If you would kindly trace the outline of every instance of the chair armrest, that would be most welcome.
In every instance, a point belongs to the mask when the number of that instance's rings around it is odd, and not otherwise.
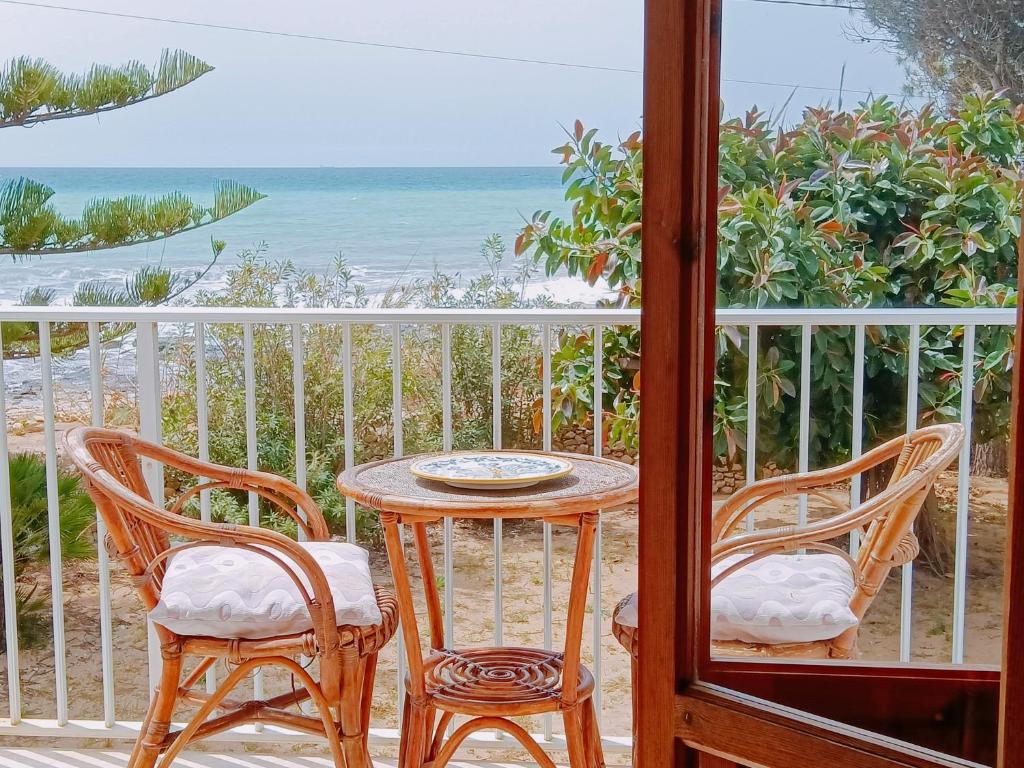
[[[743,564],[774,553],[790,552],[800,549],[813,549],[840,554],[858,569],[848,554],[826,542],[885,518],[895,510],[899,510],[898,523],[879,550],[871,554],[877,563],[902,564],[915,556],[917,544],[910,529],[925,497],[937,477],[958,454],[963,438],[963,429],[958,425],[939,425],[916,431],[919,441],[903,436],[893,439],[855,460],[835,468],[769,479],[751,485],[733,494],[720,509],[714,520],[712,550],[712,564],[732,555],[747,554]],[[818,488],[855,475],[896,456],[900,458],[890,484],[880,493],[854,507],[817,521],[728,535],[738,520],[769,500],[801,493],[822,496]],[[925,441],[930,441],[930,453],[920,454]],[[723,573],[716,577],[716,581],[729,574]],[[728,573],[736,569],[738,565],[729,567]]]
[[[818,488],[849,479],[899,455],[904,448],[904,439],[900,437],[889,441],[856,459],[835,467],[802,473],[794,473],[756,481],[734,492],[714,514],[712,529],[712,542],[718,542],[728,537],[735,525],[742,519],[767,502],[777,499],[812,492]]]
[[[202,461],[169,448],[154,445],[143,440],[132,440],[131,444],[136,453],[192,475],[207,479],[187,491],[178,498],[171,509],[172,513],[179,513],[187,501],[202,491],[220,488],[227,488],[255,493],[292,518],[310,541],[327,541],[330,537],[328,526],[318,505],[308,494],[289,480],[274,474],[225,466]]]

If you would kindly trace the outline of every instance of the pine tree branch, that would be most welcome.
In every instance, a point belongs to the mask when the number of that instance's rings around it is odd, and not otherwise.
[[[185,195],[175,193],[154,199],[138,196],[95,200],[88,203],[80,219],[63,217],[50,202],[53,192],[51,188],[23,177],[0,185],[0,255],[23,257],[83,253],[155,242],[203,227],[231,216],[265,197],[253,188],[230,181],[222,182],[215,193],[213,204],[209,207],[198,205]]]
[[[79,287],[72,299],[73,306],[97,306],[122,307],[167,305],[201,282],[217,263],[225,248],[225,242],[211,239],[211,258],[204,267],[193,272],[182,272],[159,266],[146,266],[126,278],[122,287],[103,281],[91,281]],[[4,359],[30,359],[40,354],[38,327],[36,323],[4,323],[2,329]],[[71,321],[51,324],[51,353],[55,355],[71,354],[85,347],[89,340],[87,323]],[[51,305],[55,297],[52,290],[35,288],[26,291],[22,298],[21,305]],[[134,328],[132,323],[99,323],[102,342],[108,342],[121,337]]]
[[[164,50],[157,68],[151,69],[135,61],[116,67],[95,65],[83,75],[63,73],[44,60],[24,57],[13,59],[0,71],[0,129],[10,127],[29,127],[45,122],[98,114],[137,104],[172,92],[189,84],[213,69],[210,65],[186,52]]]

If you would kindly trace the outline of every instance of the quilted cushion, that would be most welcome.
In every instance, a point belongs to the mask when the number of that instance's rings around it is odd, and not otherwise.
[[[751,643],[776,644],[809,642],[831,639],[859,623],[849,606],[855,587],[854,574],[848,562],[840,556],[826,553],[770,555],[741,568],[727,577],[711,591],[711,635],[713,640],[733,640]],[[637,626],[636,594],[618,610],[617,621],[627,626]],[[733,555],[712,566],[714,577],[747,555]]]
[[[255,639],[298,633],[312,629],[312,622],[306,605],[296,584],[279,564],[256,552],[236,548],[204,545],[181,550],[169,558],[160,600],[149,615],[153,621],[181,635]],[[371,626],[382,622],[374,593],[366,551],[354,545],[336,542],[299,542],[314,558],[324,573],[334,599],[337,625]],[[309,581],[291,559],[274,552],[298,574],[305,588],[309,589]]]
[[[711,591],[712,640],[736,640],[744,642],[772,644],[812,642],[834,638],[860,623],[848,606],[856,587],[852,566],[841,556],[824,553],[771,555],[747,565],[725,578]],[[733,555],[712,566],[713,575],[719,573],[746,555]]]

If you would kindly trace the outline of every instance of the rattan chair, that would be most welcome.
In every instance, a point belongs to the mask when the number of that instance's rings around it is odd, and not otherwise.
[[[310,497],[295,485],[275,475],[207,464],[117,430],[79,427],[66,433],[64,440],[68,455],[80,472],[108,530],[105,546],[130,574],[147,611],[158,604],[169,558],[182,550],[205,545],[236,548],[261,554],[285,570],[305,601],[313,629],[288,635],[250,639],[180,635],[155,622],[163,665],[160,678],[128,764],[129,768],[150,768],[163,755],[161,766],[168,766],[188,744],[245,723],[273,724],[326,737],[336,766],[347,768],[371,768],[366,742],[377,654],[393,635],[397,624],[397,605],[390,592],[375,590],[383,622],[373,626],[336,626],[335,602],[323,571],[308,551],[280,532],[254,527],[203,522],[180,514],[186,503],[203,490],[221,488],[255,493],[291,517],[309,541],[328,541],[330,536],[322,514]],[[166,509],[152,503],[141,467],[145,459],[197,476],[201,480]],[[259,702],[227,697],[257,669],[276,666],[292,677],[292,690]],[[207,671],[222,658],[230,669],[213,694],[197,689]],[[170,724],[178,703],[197,705],[198,709],[182,730],[171,731]],[[302,656],[319,661],[319,681],[296,658]],[[316,714],[311,716],[296,708],[310,699]],[[195,662],[186,675],[186,662]]]
[[[893,567],[913,561],[920,549],[912,526],[936,478],[956,459],[964,438],[964,430],[958,423],[927,427],[891,440],[848,463],[830,469],[787,475],[755,482],[733,493],[714,514],[712,529],[712,566],[732,557],[727,568],[719,568],[711,582],[712,589],[730,575],[767,556],[807,550],[836,554],[850,563],[854,576],[854,590],[848,608],[861,621]],[[713,657],[767,657],[851,659],[857,656],[857,625],[831,638],[814,642],[778,644],[712,641]],[[790,525],[749,532],[737,532],[744,520],[766,502],[806,494],[838,510],[834,515],[802,525]],[[821,489],[861,474],[896,458],[896,465],[886,489],[852,509],[844,509]],[[635,594],[628,596],[617,607],[613,614],[613,634],[631,656],[634,693],[636,688],[638,641]],[[861,532],[860,546],[856,559],[836,545],[835,540],[856,531]],[[634,694],[634,724],[636,720],[636,700]]]

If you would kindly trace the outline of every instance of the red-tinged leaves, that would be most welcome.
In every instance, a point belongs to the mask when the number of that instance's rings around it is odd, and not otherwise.
[[[581,121],[577,119],[574,125],[574,136],[577,142],[582,140],[584,133],[584,127]]]
[[[593,286],[602,275],[605,265],[608,260],[609,256],[608,252],[603,252],[596,255],[592,261],[587,274],[588,283]]]
[[[621,148],[630,152],[640,149],[642,145],[641,138],[641,131],[635,131],[620,144]]]
[[[640,393],[641,371],[637,370],[633,377],[632,384],[632,391],[635,393]]]
[[[818,231],[824,233],[836,234],[844,232],[844,226],[834,219],[831,219],[817,226]]]

